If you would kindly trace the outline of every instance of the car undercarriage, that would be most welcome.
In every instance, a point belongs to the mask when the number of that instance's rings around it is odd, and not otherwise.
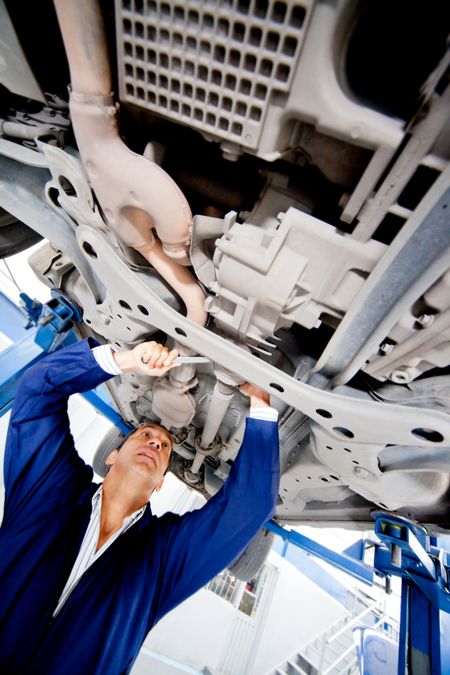
[[[33,242],[38,234],[48,241],[29,259],[37,276],[80,308],[79,337],[93,336],[122,350],[148,339],[165,340],[185,356],[204,355],[206,363],[181,365],[159,380],[128,373],[107,383],[116,408],[130,424],[159,419],[172,431],[176,442],[170,468],[180,479],[209,497],[223,484],[242,439],[248,402],[237,386],[247,380],[269,391],[280,416],[281,481],[276,516],[282,522],[367,528],[372,510],[386,509],[422,522],[435,531],[449,528],[450,468],[450,166],[449,12],[443,3],[405,3],[306,0],[190,0],[118,0],[114,3],[55,1],[56,15],[48,2],[22,16],[12,2],[0,2],[0,87],[0,232],[3,256]]]

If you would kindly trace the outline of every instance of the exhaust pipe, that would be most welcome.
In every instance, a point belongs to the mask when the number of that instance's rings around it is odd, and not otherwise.
[[[191,233],[192,215],[188,203],[180,189],[164,170],[148,159],[133,152],[123,143],[118,133],[117,109],[111,93],[112,84],[105,32],[101,12],[97,0],[54,0],[55,6],[69,64],[71,79],[70,112],[76,139],[89,179],[109,223],[123,241],[133,248],[146,246],[153,236],[150,230],[155,229],[166,255],[181,265],[190,265],[187,253]]]

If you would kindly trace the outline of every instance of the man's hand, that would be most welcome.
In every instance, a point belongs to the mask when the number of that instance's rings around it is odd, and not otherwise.
[[[270,406],[270,397],[268,393],[257,386],[247,382],[240,385],[239,389],[242,393],[250,398],[250,403],[251,407],[259,407]]]
[[[131,350],[123,352],[114,352],[114,358],[118,366],[125,372],[137,372],[154,377],[159,377],[164,375],[174,366],[173,362],[178,355],[178,351],[174,349],[170,351],[164,346],[154,341],[139,344]]]

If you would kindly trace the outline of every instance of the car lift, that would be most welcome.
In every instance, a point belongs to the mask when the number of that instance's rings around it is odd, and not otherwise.
[[[284,540],[284,551],[288,545],[294,545],[369,585],[373,585],[374,575],[385,578],[387,583],[391,575],[400,576],[402,580],[398,675],[450,675],[450,566],[450,553],[438,547],[436,538],[428,535],[422,526],[406,518],[380,511],[374,511],[376,542],[369,542],[375,546],[374,567],[364,562],[364,544],[360,548],[359,560],[345,552],[337,553],[299,533],[282,527],[274,520],[267,522],[264,527]],[[44,304],[31,300],[25,293],[21,296],[26,316],[16,307],[18,316],[27,321],[26,335],[0,353],[0,416],[11,407],[18,381],[25,370],[48,353],[77,340],[72,325],[80,319],[79,311],[57,292],[53,292],[52,300]],[[126,434],[131,428],[110,405],[100,390],[84,395],[94,407]],[[0,293],[0,302],[12,304]]]
[[[0,292],[0,305],[7,303],[9,311],[9,320],[26,322],[24,336],[10,346],[0,352],[0,416],[6,413],[12,406],[15,391],[19,380],[24,371],[47,354],[57,349],[74,343],[77,339],[73,327],[74,323],[81,320],[79,310],[70,303],[58,291],[52,291],[52,299],[42,305],[22,292],[20,296],[23,306],[24,314],[18,307],[14,307],[15,313],[11,313],[11,303]],[[102,387],[98,387],[95,391],[86,392],[81,395],[87,400],[102,414],[125,434],[130,433],[131,427],[109,404],[110,399]]]
[[[436,538],[427,535],[423,527],[409,519],[382,511],[374,511],[376,543],[371,539],[370,544],[376,546],[373,567],[364,562],[364,546],[361,546],[361,556],[359,560],[345,553],[337,553],[299,533],[282,527],[273,520],[265,524],[266,529],[281,537],[287,545],[292,544],[369,585],[373,585],[374,575],[385,578],[388,584],[391,575],[402,577],[398,670],[398,675],[450,675],[450,553],[436,546]]]

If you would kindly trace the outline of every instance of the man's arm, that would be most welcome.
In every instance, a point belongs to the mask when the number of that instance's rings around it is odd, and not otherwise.
[[[273,515],[279,486],[279,460],[278,427],[276,420],[276,411],[268,406],[268,395],[252,385],[241,385],[241,390],[251,397],[251,416],[247,421],[245,435],[237,458],[223,487],[203,508],[181,516],[170,514],[161,518],[161,527],[167,538],[165,559],[163,565],[161,600],[157,610],[157,620],[197,590],[238,557],[264,523]]]
[[[90,390],[111,377],[98,364],[90,349],[98,344],[92,340],[84,340],[47,356],[32,367],[24,375],[16,393],[9,426],[5,452],[4,473],[6,494],[5,519],[13,507],[20,507],[34,492],[60,483],[67,488],[68,481],[85,480],[91,480],[92,474],[76,452],[70,432],[67,411],[67,401],[71,394]]]
[[[6,444],[4,470],[6,495],[5,518],[25,503],[29,504],[31,496],[39,492],[39,497],[44,499],[44,491],[57,490],[61,497],[69,499],[81,485],[92,480],[92,471],[76,453],[69,427],[67,404],[70,395],[91,390],[114,375],[129,370],[136,370],[152,376],[159,376],[168,371],[162,362],[161,354],[172,361],[176,352],[170,354],[155,342],[144,343],[131,350],[113,354],[109,346],[99,346],[95,340],[84,340],[49,355],[28,370],[23,377],[15,397]]]

